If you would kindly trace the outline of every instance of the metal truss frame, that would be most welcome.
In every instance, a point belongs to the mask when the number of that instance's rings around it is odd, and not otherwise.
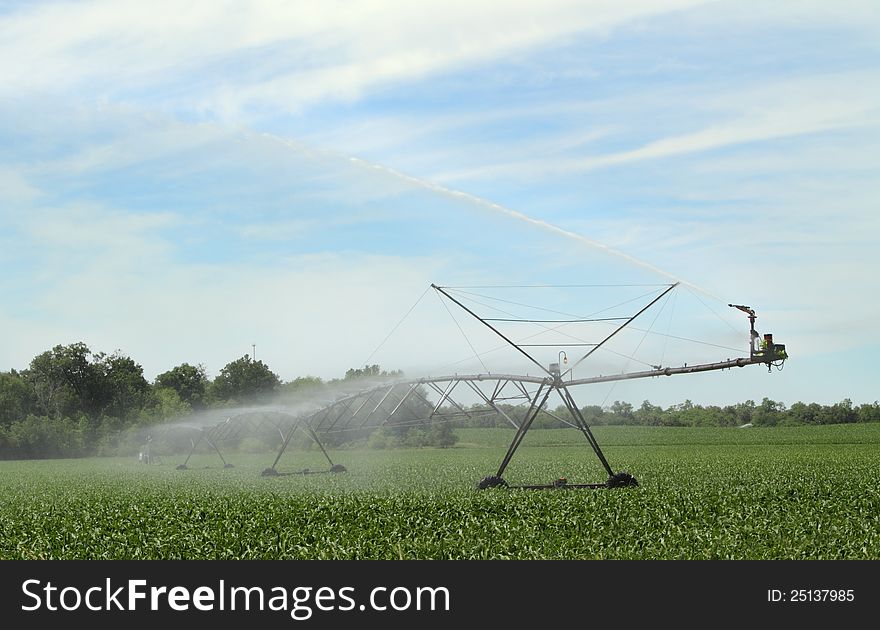
[[[177,467],[184,469],[199,441],[204,440],[217,452],[226,467],[230,467],[217,446],[218,442],[236,438],[246,431],[265,429],[268,422],[279,434],[280,444],[272,465],[261,472],[264,476],[342,472],[347,468],[332,461],[325,443],[349,435],[357,436],[384,426],[423,426],[486,414],[495,414],[513,427],[514,435],[495,473],[481,479],[477,485],[482,489],[509,485],[502,477],[535,420],[542,413],[579,430],[608,475],[604,482],[574,484],[561,477],[549,484],[516,486],[529,489],[618,487],[638,485],[637,480],[626,471],[614,472],[575,399],[571,389],[584,385],[722,370],[751,365],[780,366],[787,357],[784,345],[773,345],[757,350],[754,342],[748,357],[679,367],[658,367],[648,370],[565,380],[575,366],[587,359],[614,336],[676,287],[677,283],[669,286],[632,316],[618,319],[624,321],[598,343],[585,345],[591,348],[564,373],[555,363],[545,367],[523,348],[494,328],[491,318],[482,318],[437,285],[431,285],[437,292],[463,309],[540,368],[544,375],[537,376],[503,373],[456,374],[414,379],[386,379],[322,404],[314,412],[295,414],[283,410],[233,416],[213,426],[202,428],[185,462]],[[279,473],[276,468],[297,430],[302,430],[317,444],[328,463],[328,469]],[[565,418],[545,408],[554,391],[559,397],[569,417]],[[748,313],[753,341],[758,335],[754,329],[755,313],[747,307],[736,306]],[[477,404],[466,404],[459,393],[478,399]],[[526,408],[521,415],[510,413],[510,405]],[[432,392],[437,397],[434,402],[429,397]]]

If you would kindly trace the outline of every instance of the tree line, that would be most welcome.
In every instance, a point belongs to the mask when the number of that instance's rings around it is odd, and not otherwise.
[[[764,397],[760,404],[750,400],[732,405],[720,406],[695,404],[690,400],[664,408],[645,400],[638,409],[628,402],[616,401],[608,407],[593,405],[580,408],[588,425],[627,425],[683,427],[711,426],[716,427],[736,427],[746,425],[765,427],[880,422],[880,403],[854,405],[849,398],[832,405],[797,402],[788,407],[784,403]],[[566,408],[561,405],[554,409],[541,409],[533,423],[533,428],[570,428],[572,420]],[[456,426],[473,428],[482,427],[510,427],[509,421],[496,414],[481,413],[481,408],[474,406],[470,416],[456,422]],[[513,421],[520,422],[526,410],[522,406],[498,405]]]
[[[148,381],[140,364],[119,351],[109,354],[92,351],[83,341],[66,345],[58,345],[34,357],[26,369],[0,372],[0,459],[111,455],[137,449],[137,445],[124,442],[143,439],[151,427],[204,410],[244,405],[272,397],[330,385],[339,380],[397,377],[402,372],[382,370],[378,364],[349,369],[343,378],[326,382],[317,377],[307,376],[284,382],[263,362],[246,355],[227,363],[213,379],[209,378],[204,366],[182,363]],[[406,431],[385,430],[370,444],[380,448],[407,445],[449,445],[457,439],[444,430]]]
[[[0,458],[75,457],[118,453],[126,445],[119,442],[123,435],[132,435],[132,429],[146,428],[202,410],[245,404],[258,399],[330,386],[339,381],[402,376],[402,372],[382,370],[378,364],[349,369],[343,378],[326,381],[311,375],[284,382],[264,363],[246,354],[224,366],[212,380],[203,365],[182,363],[148,381],[140,364],[119,351],[109,354],[94,352],[83,342],[66,345],[58,345],[34,357],[26,369],[0,372]],[[752,401],[722,407],[697,405],[689,401],[664,409],[645,400],[639,408],[617,400],[610,407],[588,406],[581,410],[590,425],[712,426],[829,424],[880,421],[880,406],[877,402],[855,406],[848,399],[833,405],[797,402],[790,406],[765,398],[759,405]],[[433,427],[405,429],[392,427],[374,433],[368,444],[378,448],[454,444],[456,439],[447,423]],[[463,427],[509,426],[509,422],[495,414],[485,414],[475,407],[470,415],[452,424]],[[541,410],[533,426],[537,428],[566,427],[567,411],[563,408]],[[513,420],[519,420],[524,411],[523,407],[501,406]]]
[[[0,372],[0,458],[71,457],[113,453],[117,449],[120,432],[135,427],[144,427],[210,407],[242,402],[276,391],[283,383],[265,364],[246,355],[227,364],[214,379],[209,379],[203,366],[184,363],[158,375],[152,383],[144,377],[142,365],[119,351],[109,354],[94,352],[83,342],[59,345],[34,357],[26,369]]]

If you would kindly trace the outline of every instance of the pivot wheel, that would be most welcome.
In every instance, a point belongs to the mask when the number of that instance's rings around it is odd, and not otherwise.
[[[500,476],[490,475],[492,476],[487,476],[480,480],[478,484],[477,483],[477,488],[481,490],[493,488],[498,487],[507,487],[508,485],[506,481]]]
[[[332,473],[338,473],[347,472],[347,468],[344,465],[340,464],[334,464],[330,469],[331,474]]]
[[[611,475],[606,482],[606,486],[609,488],[628,487],[634,487],[639,485],[635,477],[627,472],[623,471]]]
[[[279,476],[279,474],[277,470],[271,467],[265,469],[261,472],[261,476],[267,477],[270,476]]]

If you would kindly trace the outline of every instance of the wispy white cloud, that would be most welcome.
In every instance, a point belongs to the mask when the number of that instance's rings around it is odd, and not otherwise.
[[[659,160],[753,143],[853,128],[877,127],[880,123],[880,83],[876,80],[879,74],[873,70],[822,75],[758,85],[738,86],[723,93],[707,95],[699,90],[690,95],[683,89],[670,101],[670,95],[644,95],[637,117],[616,121],[617,130],[651,121],[651,110],[680,106],[683,101],[702,120],[709,112],[716,121],[696,130],[651,140],[635,148],[602,154],[586,151],[579,155],[559,154],[558,149],[583,148],[576,141],[571,147],[541,147],[542,139],[518,149],[523,158],[482,165],[453,172],[435,173],[431,179],[451,183],[483,178],[514,177],[538,178],[577,173],[649,160]],[[638,132],[654,136],[657,131],[641,128]],[[580,132],[600,138],[596,131],[588,129]],[[499,151],[496,146],[494,153],[509,158],[510,153]]]
[[[184,124],[177,121],[166,119],[159,121],[154,117],[146,118],[141,113],[135,112],[122,118],[109,112],[107,108],[100,108],[92,119],[92,123],[100,116],[114,116],[117,125],[121,120],[125,120],[125,128],[120,128],[106,122],[101,126],[102,134],[108,137],[90,142],[74,144],[69,152],[58,153],[56,157],[41,160],[28,168],[31,173],[61,175],[94,174],[109,170],[115,170],[160,159],[198,149],[204,149],[209,145],[230,136],[230,131],[208,124]],[[70,135],[75,137],[76,133],[69,130]]]
[[[853,127],[877,125],[880,121],[880,88],[875,82],[876,72],[855,75],[821,77],[805,82],[768,87],[760,92],[762,103],[744,103],[743,112],[732,120],[694,132],[654,141],[640,148],[586,160],[582,165],[583,170],[648,159],[655,159],[711,150],[723,147]],[[742,103],[743,99],[731,96]]]
[[[97,97],[137,92],[142,98],[166,100],[229,116],[249,106],[270,106],[289,112],[326,99],[349,101],[373,86],[496,59],[514,51],[557,42],[580,31],[604,32],[632,20],[693,5],[695,0],[626,2],[555,0],[545,3],[444,1],[431,5],[394,0],[355,2],[224,2],[220,10],[216,2],[153,2],[148,6],[134,0],[96,0],[89,2],[27,5],[0,18],[0,85],[12,91],[31,90],[49,93],[86,89]],[[189,81],[197,90],[186,90]]]

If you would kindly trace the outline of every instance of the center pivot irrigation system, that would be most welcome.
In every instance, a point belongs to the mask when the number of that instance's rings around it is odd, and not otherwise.
[[[781,368],[788,356],[784,345],[774,343],[771,334],[759,335],[755,328],[756,312],[748,306],[728,304],[747,314],[750,325],[750,347],[748,356],[707,363],[674,367],[652,366],[652,369],[574,379],[572,371],[677,287],[677,283],[669,285],[635,313],[624,317],[528,320],[481,317],[450,293],[451,287],[431,285],[438,295],[459,307],[540,369],[541,375],[482,373],[408,379],[381,378],[378,382],[337,398],[318,404],[307,412],[294,413],[284,410],[242,413],[211,427],[204,427],[200,436],[218,453],[225,467],[229,467],[216,444],[247,430],[268,430],[280,438],[280,447],[271,466],[263,470],[263,476],[345,472],[346,468],[331,459],[327,447],[367,436],[379,427],[430,427],[458,419],[490,414],[501,417],[515,429],[511,442],[495,473],[478,480],[477,488],[513,487],[532,489],[614,488],[638,485],[637,479],[626,471],[615,472],[601,449],[572,393],[576,386],[722,370],[753,365]],[[549,484],[511,486],[504,480],[504,473],[540,412],[581,432],[607,474],[607,481],[596,483],[571,483],[561,477]],[[595,343],[573,344],[590,348],[564,372],[558,362],[542,365],[529,350],[533,347],[562,345],[517,343],[499,330],[497,324],[502,321],[525,321],[541,324],[565,325],[574,322],[601,322],[612,326],[611,332]],[[298,430],[317,445],[329,465],[326,469],[279,472],[276,467]],[[547,403],[555,392],[567,412],[561,416],[547,408]],[[523,413],[511,413],[511,405],[525,408]],[[479,403],[467,405],[463,402],[462,394]]]

